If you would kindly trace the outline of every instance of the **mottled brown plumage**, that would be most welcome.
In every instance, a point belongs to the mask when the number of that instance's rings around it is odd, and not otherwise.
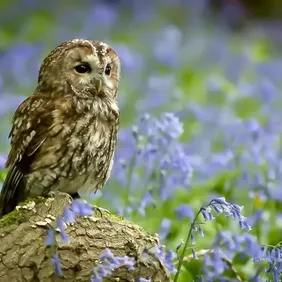
[[[119,120],[119,111],[117,103],[118,86],[120,77],[120,63],[116,52],[106,44],[99,41],[75,39],[63,43],[53,50],[44,60],[40,69],[37,87],[33,94],[20,105],[14,115],[11,133],[11,148],[6,165],[9,170],[0,195],[0,216],[8,213],[14,209],[19,202],[24,201],[27,197],[46,196],[52,191],[59,191],[66,192],[72,195],[77,195],[78,190],[95,191],[103,186],[107,180],[111,171],[116,143]]]

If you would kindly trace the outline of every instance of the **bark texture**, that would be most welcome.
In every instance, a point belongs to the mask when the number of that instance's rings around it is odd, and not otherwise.
[[[126,221],[119,217],[98,211],[92,216],[77,218],[76,223],[67,226],[66,231],[70,239],[70,243],[63,243],[56,233],[58,245],[57,252],[59,256],[63,274],[60,278],[56,274],[50,256],[50,249],[45,246],[47,230],[54,223],[56,218],[63,213],[64,206],[71,201],[69,194],[59,193],[53,198],[27,201],[23,206],[4,217],[0,221],[0,282],[9,282],[52,281],[76,281],[82,282],[90,281],[93,267],[99,262],[99,257],[105,248],[109,248],[115,256],[130,256],[136,259],[135,270],[131,271],[125,267],[121,267],[113,272],[109,277],[103,279],[107,282],[115,281],[135,281],[139,278],[151,278],[151,281],[171,281],[169,276],[162,263],[149,252],[145,259],[142,253],[145,248],[149,250],[155,245],[159,245],[158,238],[150,235],[136,225]]]

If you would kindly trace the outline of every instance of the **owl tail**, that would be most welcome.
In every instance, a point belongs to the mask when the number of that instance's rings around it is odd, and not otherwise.
[[[25,186],[25,182],[23,176],[24,176],[22,172],[15,166],[13,166],[9,171],[3,185],[0,195],[0,218],[14,210],[18,204],[26,199]]]

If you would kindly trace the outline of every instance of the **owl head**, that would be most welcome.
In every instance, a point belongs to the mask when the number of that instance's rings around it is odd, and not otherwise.
[[[44,60],[39,71],[38,86],[43,91],[51,92],[58,91],[62,93],[69,94],[70,90],[76,95],[87,98],[94,96],[111,96],[116,99],[120,75],[120,62],[117,54],[114,49],[105,43],[96,40],[74,39],[69,41],[64,42],[54,49]]]

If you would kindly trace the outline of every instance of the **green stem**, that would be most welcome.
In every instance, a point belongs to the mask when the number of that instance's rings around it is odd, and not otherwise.
[[[196,221],[198,217],[202,210],[202,208],[201,208],[196,215],[191,225],[185,242],[181,255],[180,255],[176,274],[174,278],[174,282],[177,282],[180,273],[181,267],[183,263],[184,257],[186,252],[190,237],[191,237],[192,231]]]
[[[135,152],[131,159],[131,160],[128,167],[128,171],[126,185],[126,191],[127,197],[126,202],[129,206],[130,203],[129,197],[130,199],[131,182],[132,176],[136,161],[136,156],[137,152]]]

